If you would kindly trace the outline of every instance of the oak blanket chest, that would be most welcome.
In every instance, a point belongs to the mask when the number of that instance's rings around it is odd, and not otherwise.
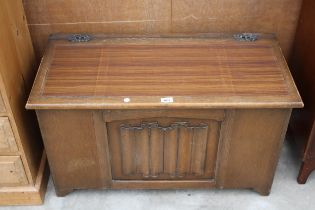
[[[132,189],[224,188],[251,188],[264,195],[269,194],[281,147],[287,127],[292,108],[298,108],[304,106],[293,81],[276,39],[272,35],[252,34],[229,35],[207,34],[198,36],[150,37],[113,37],[102,35],[89,36],[85,35],[70,36],[66,35],[52,36],[47,50],[41,64],[30,96],[26,108],[36,110],[57,194],[63,196],[75,189],[95,188]]]

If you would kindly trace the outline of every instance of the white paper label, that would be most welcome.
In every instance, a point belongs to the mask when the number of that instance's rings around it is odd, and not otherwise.
[[[161,98],[161,103],[173,103],[174,102],[173,97],[163,97],[165,98]]]
[[[124,102],[127,103],[131,102],[130,101],[130,98],[124,98]]]

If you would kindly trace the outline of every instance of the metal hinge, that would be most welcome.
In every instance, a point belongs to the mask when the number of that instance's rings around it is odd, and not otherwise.
[[[239,33],[241,34],[236,34],[234,35],[234,39],[238,41],[248,41],[252,42],[257,40],[258,39],[258,35],[257,34],[249,33]]]
[[[86,34],[74,34],[70,35],[67,39],[69,40],[67,41],[74,42],[87,42],[91,40],[93,38],[90,35]]]

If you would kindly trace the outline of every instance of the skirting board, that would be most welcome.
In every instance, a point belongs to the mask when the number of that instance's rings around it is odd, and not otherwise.
[[[0,188],[0,205],[39,205],[43,204],[49,176],[49,168],[47,163],[46,154],[44,150],[42,157],[38,174],[37,176],[35,185],[31,185],[20,187],[4,187]]]

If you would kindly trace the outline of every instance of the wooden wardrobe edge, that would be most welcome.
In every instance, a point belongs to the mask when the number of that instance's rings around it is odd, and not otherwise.
[[[0,205],[42,205],[44,201],[46,191],[49,177],[49,169],[45,151],[43,151],[43,152],[39,169],[36,179],[35,185],[31,185],[18,187],[6,187],[0,188]]]

